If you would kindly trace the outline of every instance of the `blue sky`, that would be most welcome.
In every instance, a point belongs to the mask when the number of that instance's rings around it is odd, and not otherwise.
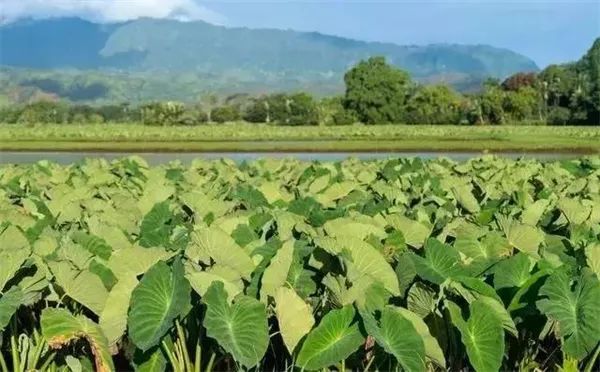
[[[201,19],[229,26],[262,27],[314,31],[370,41],[380,41],[408,44],[447,43],[488,44],[513,50],[533,58],[541,68],[551,63],[558,63],[577,59],[590,47],[593,40],[600,35],[600,0],[533,0],[525,1],[461,0],[380,1],[330,0],[295,1],[273,0],[268,1],[220,0],[205,1],[195,0],[0,0],[4,19],[16,18],[26,16],[43,17],[65,15],[81,15],[87,18],[106,21],[132,19],[141,16],[151,16],[161,18],[177,16],[186,19]]]

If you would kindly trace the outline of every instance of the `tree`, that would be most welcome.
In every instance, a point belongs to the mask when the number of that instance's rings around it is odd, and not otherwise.
[[[528,86],[524,86],[515,91],[509,91],[504,94],[503,110],[509,118],[511,123],[515,121],[530,120],[534,120],[539,119],[540,108],[539,107],[540,100],[538,91],[532,87]]]
[[[373,57],[361,62],[346,73],[344,77],[346,88],[343,107],[355,113],[360,121],[370,124],[383,123],[393,123],[402,121],[405,113],[405,105],[411,85],[410,77],[406,72],[388,65],[383,57]]]
[[[222,106],[214,108],[211,112],[210,115],[213,121],[219,123],[232,122],[240,119],[241,115],[239,110],[237,106],[232,106],[226,105],[228,106]]]
[[[461,97],[450,88],[444,85],[437,85],[433,86],[422,86],[418,87],[413,95],[411,95],[406,104],[406,116],[404,121],[411,124],[458,124],[461,119]]]
[[[537,85],[537,75],[532,72],[526,73],[520,72],[515,74],[514,74],[509,77],[503,81],[501,85],[504,90],[511,91],[517,91],[522,88],[526,87],[535,88]]]
[[[269,104],[266,96],[253,99],[244,112],[243,117],[244,120],[251,123],[267,123],[270,121],[269,112]]]
[[[274,123],[282,125],[315,125],[319,123],[319,111],[316,102],[312,96],[306,93],[286,94],[279,93],[254,99],[253,103],[249,105],[244,114],[244,120],[255,123]]]
[[[317,105],[312,96],[306,93],[297,93],[287,97],[286,104],[286,115],[284,123],[290,125],[317,125],[319,122],[319,114]]]
[[[67,123],[69,118],[69,110],[67,105],[59,102],[43,101],[39,101],[26,105],[20,114],[18,122],[27,124],[46,123]]]
[[[589,89],[588,100],[590,108],[588,115],[588,122],[591,124],[595,124],[600,125],[600,38],[597,38],[586,54],[579,63],[579,69],[584,71],[587,76],[589,83]]]
[[[153,103],[142,106],[141,111],[141,119],[142,123],[148,125],[169,126],[181,124],[185,124],[186,119],[184,115],[185,113],[185,108],[183,104],[176,102],[160,102],[156,103]]]
[[[484,91],[478,98],[478,103],[479,105],[478,110],[479,122],[493,124],[501,124],[505,122],[504,107],[504,102],[505,92],[500,89],[499,86],[487,85],[484,90]]]

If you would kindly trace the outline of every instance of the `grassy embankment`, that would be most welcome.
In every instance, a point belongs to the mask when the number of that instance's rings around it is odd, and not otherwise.
[[[600,127],[478,126],[413,126],[399,125],[316,127],[290,127],[244,124],[208,125],[193,127],[152,127],[133,124],[100,124],[96,125],[42,125],[30,127],[5,125],[0,127],[0,151],[127,151],[202,152],[260,152],[275,151],[279,152],[294,151],[310,152],[361,151],[369,152],[394,151],[475,151],[508,152],[512,151],[600,153]]]

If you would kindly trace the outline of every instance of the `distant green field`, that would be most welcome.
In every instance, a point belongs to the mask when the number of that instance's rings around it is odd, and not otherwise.
[[[440,126],[376,125],[294,127],[247,124],[208,125],[189,127],[154,127],[135,124],[61,125],[43,125],[28,127],[7,125],[0,127],[0,150],[48,150],[71,151],[91,150],[104,151],[300,151],[531,151],[574,151],[582,153],[600,153],[600,127],[487,126]]]

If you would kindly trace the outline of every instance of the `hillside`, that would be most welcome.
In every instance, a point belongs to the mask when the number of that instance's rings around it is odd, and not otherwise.
[[[415,79],[429,82],[446,81],[456,86],[470,86],[488,76],[501,78],[518,71],[535,71],[538,67],[529,59],[511,51],[484,45],[461,45],[441,44],[422,46],[403,46],[387,43],[366,42],[315,33],[268,29],[229,28],[200,21],[184,22],[169,20],[143,19],[122,23],[98,24],[75,18],[60,18],[45,20],[26,20],[0,26],[0,65],[63,74],[65,70],[76,71],[86,70],[82,78],[91,70],[100,71],[105,75],[128,73],[141,78],[148,73],[184,79],[188,83],[202,85],[201,89],[230,90],[233,85],[253,91],[267,89],[294,89],[307,88],[316,93],[327,93],[341,89],[343,72],[358,61],[373,55],[383,55],[393,64],[409,71]],[[15,83],[23,86],[22,78]]]

